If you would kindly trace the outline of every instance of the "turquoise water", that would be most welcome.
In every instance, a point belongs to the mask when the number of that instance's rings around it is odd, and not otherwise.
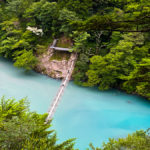
[[[76,143],[76,148],[79,148],[81,150],[85,150],[91,141],[95,146],[99,146],[110,137],[118,138],[121,137],[125,137],[129,133],[131,133],[139,129],[146,129],[150,127],[150,102],[143,99],[143,98],[126,94],[117,90],[113,90],[105,92],[101,92],[96,89],[92,88],[87,88],[79,87],[75,85],[71,82],[67,88],[55,114],[54,119],[52,123],[54,129],[56,129],[59,141],[63,141],[69,138],[77,138]],[[34,72],[28,72],[28,73],[21,69],[14,68],[11,62],[0,58],[0,96],[6,95],[6,97],[14,97],[18,99],[22,98],[27,96],[31,104],[31,110],[43,113],[47,111],[51,101],[56,93],[58,88],[60,84],[60,81],[52,79]]]

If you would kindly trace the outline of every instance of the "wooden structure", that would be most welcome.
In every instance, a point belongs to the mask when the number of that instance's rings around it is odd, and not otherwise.
[[[53,116],[60,101],[65,89],[69,82],[71,78],[73,70],[74,70],[75,63],[77,58],[77,54],[76,53],[72,53],[71,55],[70,68],[68,71],[67,76],[63,79],[61,84],[56,95],[53,100],[51,105],[50,106],[48,110],[48,117],[46,119],[46,123],[51,120]],[[53,45],[52,46],[53,48]]]
[[[56,43],[57,43],[57,39],[56,38],[53,42],[52,46],[49,47],[51,48],[58,51],[70,51],[72,49],[67,48],[55,47]]]

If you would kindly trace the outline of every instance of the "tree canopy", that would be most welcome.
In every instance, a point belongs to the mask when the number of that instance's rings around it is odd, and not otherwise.
[[[91,143],[90,146],[90,150],[122,150],[120,149],[126,150],[130,149],[135,150],[149,150],[150,144],[150,136],[149,129],[146,131],[141,130],[139,131],[134,132],[136,133],[130,134],[125,138],[119,138],[118,140],[114,139],[112,139],[110,138],[108,143],[103,143],[103,144],[102,148],[95,148]]]
[[[39,114],[35,112],[30,112],[29,109],[29,104],[26,99],[22,99],[17,102],[13,99],[5,99],[3,96],[0,101],[0,149],[5,150],[10,150],[8,149],[15,150],[34,150],[32,149],[39,150],[75,150],[74,147],[74,139],[70,139],[59,144],[57,144],[57,138],[56,133],[52,130],[48,129],[51,127],[51,122],[45,123],[45,120],[47,116],[47,114]]]
[[[128,93],[132,93],[140,95],[150,99],[149,86],[150,84],[149,79],[150,35],[150,0],[0,0],[0,7],[0,55],[7,58],[11,59],[16,67],[22,67],[28,70],[30,69],[34,69],[38,62],[36,57],[45,52],[50,42],[54,38],[60,38],[64,36],[70,38],[73,43],[72,51],[78,53],[78,58],[73,76],[75,83],[84,86],[98,86],[100,90],[107,90],[111,88],[116,88],[127,91]],[[39,47],[43,47],[42,51]]]

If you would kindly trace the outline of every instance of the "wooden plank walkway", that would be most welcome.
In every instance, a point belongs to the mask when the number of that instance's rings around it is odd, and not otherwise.
[[[58,51],[70,51],[72,49],[66,48],[56,47],[52,47],[51,45],[50,49],[51,48]]]
[[[71,58],[70,69],[68,71],[67,76],[63,79],[58,91],[52,102],[52,103],[49,108],[48,111],[48,117],[46,119],[46,123],[51,120],[53,116],[60,101],[65,89],[69,82],[71,78],[73,70],[74,70],[75,63],[77,58],[77,54],[73,53],[72,52],[71,56],[70,60]]]

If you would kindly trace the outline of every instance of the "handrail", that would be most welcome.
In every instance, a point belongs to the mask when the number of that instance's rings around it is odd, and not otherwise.
[[[48,110],[48,115],[46,119],[46,123],[50,120],[51,120],[55,112],[57,107],[64,92],[64,90],[69,82],[71,78],[72,73],[74,69],[76,58],[77,60],[77,54],[73,54],[72,52],[72,56],[74,59],[71,58],[71,66],[69,70],[68,71],[67,76],[63,79],[59,89],[56,95],[53,100],[51,105],[50,106]]]

